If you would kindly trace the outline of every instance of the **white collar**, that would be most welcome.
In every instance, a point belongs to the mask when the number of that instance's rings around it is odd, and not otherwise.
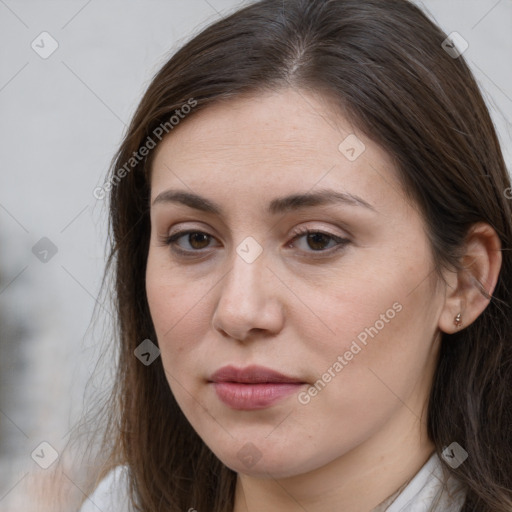
[[[465,490],[443,467],[438,456],[435,452],[407,485],[395,493],[370,512],[460,512],[465,498]],[[126,512],[128,504],[127,487],[127,466],[118,466],[106,476],[80,510],[80,512],[90,512],[99,510],[108,510],[112,512]]]
[[[464,486],[450,474],[443,466],[437,454],[433,453],[432,455],[406,486],[395,493],[370,512],[459,512],[463,506],[466,494]]]

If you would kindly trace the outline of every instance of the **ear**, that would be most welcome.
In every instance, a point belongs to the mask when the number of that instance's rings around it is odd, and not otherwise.
[[[501,242],[495,230],[488,223],[478,222],[471,227],[466,238],[465,247],[465,252],[461,260],[463,269],[453,273],[447,278],[448,285],[445,290],[445,302],[439,318],[438,326],[441,331],[451,334],[471,324],[482,313],[489,303],[497,282],[502,263]],[[460,322],[457,326],[456,317],[460,312]]]

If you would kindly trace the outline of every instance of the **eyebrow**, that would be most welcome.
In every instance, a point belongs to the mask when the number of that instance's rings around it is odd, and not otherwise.
[[[350,193],[337,191],[332,189],[323,189],[315,192],[299,193],[290,195],[272,200],[267,207],[267,213],[271,215],[275,215],[297,210],[308,207],[338,204],[363,207],[378,213],[374,206],[356,195]],[[154,200],[152,204],[155,205],[161,203],[177,203],[182,204],[194,209],[220,216],[224,214],[222,207],[218,204],[202,196],[189,192],[169,189],[159,194]]]

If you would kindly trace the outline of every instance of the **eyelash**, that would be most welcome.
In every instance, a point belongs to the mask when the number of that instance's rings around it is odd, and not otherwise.
[[[327,257],[340,250],[350,243],[348,239],[339,237],[330,233],[321,230],[303,229],[297,229],[293,234],[295,235],[287,245],[304,236],[311,234],[320,234],[325,236],[336,242],[336,246],[327,250],[305,251],[312,254],[320,253],[320,256],[311,256],[315,258]],[[213,238],[213,236],[205,232],[198,230],[184,230],[175,233],[169,236],[163,236],[161,242],[165,245],[169,246],[174,253],[187,257],[195,257],[204,250],[201,249],[195,250],[183,250],[176,245],[176,241],[187,235],[194,234],[201,234]],[[191,253],[196,253],[195,256],[191,255]]]

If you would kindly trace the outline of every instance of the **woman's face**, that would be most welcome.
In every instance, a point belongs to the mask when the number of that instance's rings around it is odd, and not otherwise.
[[[185,119],[157,148],[151,176],[151,235],[146,278],[147,296],[168,383],[182,411],[202,439],[225,464],[239,473],[285,477],[305,473],[326,465],[347,454],[375,456],[402,447],[405,439],[424,427],[425,406],[435,365],[439,317],[444,305],[444,292],[432,287],[433,263],[423,221],[417,209],[406,200],[390,157],[342,117],[323,98],[303,91],[287,90],[218,103]],[[271,383],[264,372],[224,375],[227,383],[213,374],[227,365],[243,370],[255,364],[285,375],[294,382],[278,377]],[[180,232],[170,246],[164,240]]]

